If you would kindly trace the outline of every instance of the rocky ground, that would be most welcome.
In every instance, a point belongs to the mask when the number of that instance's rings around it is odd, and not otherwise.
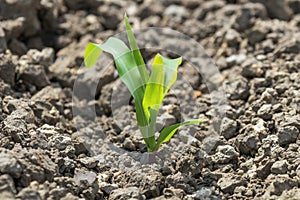
[[[206,1],[202,0],[132,1],[60,0],[0,0],[0,199],[108,199],[112,200],[129,199],[300,199],[300,138],[300,0],[220,0]],[[222,76],[221,82],[226,91],[226,117],[214,116],[211,95],[203,78],[186,61],[179,71],[184,79],[189,82],[190,87],[176,87],[165,101],[159,123],[174,123],[182,118],[180,109],[187,109],[191,117],[203,117],[207,121],[197,126],[183,128],[158,154],[162,156],[164,163],[142,166],[139,160],[146,150],[142,138],[134,128],[134,108],[132,104],[122,106],[113,111],[111,107],[112,90],[121,84],[111,63],[105,70],[96,67],[94,73],[86,75],[81,67],[85,47],[89,41],[104,40],[114,34],[124,30],[123,18],[124,10],[128,13],[134,29],[150,27],[168,27],[183,33],[200,43],[219,68]],[[89,96],[88,85],[95,85],[93,99],[87,100],[73,93],[74,82],[79,82]],[[169,41],[152,32],[141,35],[146,42],[149,37],[154,44],[163,46]],[[84,110],[88,113],[94,108],[97,116],[88,122],[84,116],[74,114],[73,110]],[[196,106],[188,103],[178,104],[176,97],[195,100]],[[144,52],[146,60],[151,60],[157,51],[149,49]],[[214,121],[220,120],[222,125],[219,132],[210,128]],[[113,116],[122,116],[119,127]],[[199,55],[192,55],[193,60],[199,59]],[[216,131],[218,136],[209,137]]]

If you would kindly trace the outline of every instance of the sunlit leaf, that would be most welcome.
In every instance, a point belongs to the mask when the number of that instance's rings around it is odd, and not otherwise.
[[[134,99],[136,108],[136,116],[138,124],[140,130],[144,132],[144,136],[145,135],[149,136],[144,138],[147,145],[151,149],[155,144],[154,133],[150,134],[148,131],[148,120],[145,116],[144,111],[142,104],[145,89],[144,88],[144,84],[141,78],[140,72],[132,52],[126,45],[124,42],[119,39],[114,37],[110,37],[105,43],[101,44],[93,44],[88,48],[85,54],[85,59],[90,66],[95,63],[100,55],[94,53],[91,55],[92,50],[97,51],[96,49],[101,49],[98,52],[103,50],[104,51],[111,54],[114,58],[115,63],[121,80],[125,83]]]
[[[169,141],[178,129],[180,127],[186,125],[198,124],[204,120],[198,119],[193,119],[195,120],[190,120],[180,123],[169,126],[164,128],[161,132],[157,140],[156,150],[157,149],[158,149],[161,144],[166,142]]]
[[[154,59],[152,65],[152,70],[151,75],[147,83],[143,101],[143,106],[147,118],[150,119],[150,113],[149,109],[152,109],[158,111],[160,106],[161,105],[164,98],[170,88],[174,83],[176,81],[177,75],[177,69],[180,64],[182,59],[181,58],[171,59],[166,58],[159,54],[157,54]]]
[[[128,48],[124,42],[119,39],[111,36],[105,43],[102,44],[88,43],[84,56],[84,62],[87,67],[91,67],[95,65],[103,50],[113,56],[117,70],[121,80],[125,83],[134,99],[136,110],[136,116],[139,128],[146,144],[148,151],[155,151],[159,148],[161,144],[170,140],[180,126],[199,123],[203,120],[191,120],[166,127],[162,130],[156,142],[154,134],[156,130],[156,121],[159,109],[165,96],[177,78],[178,67],[182,61],[181,57],[174,59],[168,59],[159,54],[156,55],[152,64],[152,69],[151,76],[148,75],[144,60],[139,49],[126,15],[125,13],[125,22],[130,48]]]
[[[160,55],[162,58],[164,65],[164,72],[165,70],[164,77],[164,84],[165,88],[164,93],[166,95],[170,88],[175,82],[177,78],[177,75],[178,67],[182,62],[182,58],[180,57],[175,59],[171,59],[164,57]]]
[[[155,110],[158,111],[164,97],[164,64],[162,58],[159,54],[157,54],[154,59],[152,65],[152,70],[151,75],[147,83],[143,101],[143,106],[145,113],[146,117],[150,120],[150,113],[149,109]]]
[[[84,56],[84,60],[85,66],[90,68],[91,67],[95,65],[97,61],[99,56],[101,55],[102,51],[102,49],[98,47],[97,48],[97,44],[91,43],[89,43],[86,48]]]
[[[133,53],[133,55],[135,59],[137,66],[139,66],[139,70],[143,84],[145,85],[147,82],[149,77],[147,72],[145,63],[140,51],[139,47],[138,46],[133,33],[129,22],[126,14],[125,12],[124,20],[125,18],[125,23],[128,39],[130,46],[131,49]]]

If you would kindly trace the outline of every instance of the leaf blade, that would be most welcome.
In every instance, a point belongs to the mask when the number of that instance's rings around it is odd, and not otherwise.
[[[178,65],[179,66],[180,66],[182,62],[182,57],[179,57],[174,59],[170,59],[165,57],[161,55],[164,65],[164,69],[166,73],[164,74],[165,76],[164,82],[165,88],[165,92],[164,90],[165,96],[168,91],[169,91],[170,87],[174,84],[177,78]]]
[[[149,79],[147,83],[143,101],[143,107],[147,118],[150,119],[150,113],[149,109],[152,109],[157,111],[158,112],[160,106],[166,94],[170,88],[174,83],[176,81],[177,75],[177,69],[179,65],[180,65],[182,60],[181,57],[174,59],[169,59],[159,54],[156,54],[152,64],[152,71]]]
[[[135,58],[136,63],[139,68],[139,71],[144,85],[146,85],[147,81],[148,81],[149,77],[144,60],[142,56],[139,48],[136,41],[127,16],[125,12],[124,18],[125,20],[125,25],[127,33],[127,35],[131,50],[132,50],[134,58]]]
[[[141,131],[147,130],[148,126],[148,121],[145,115],[144,110],[142,106],[142,102],[144,95],[144,85],[141,79],[140,73],[134,57],[131,50],[127,47],[125,43],[119,39],[114,37],[110,37],[107,41],[102,44],[97,44],[91,43],[88,47],[84,55],[85,60],[90,67],[96,63],[98,58],[103,51],[109,53],[113,56],[116,66],[118,72],[121,80],[125,83],[134,99],[136,108],[136,116],[139,127]],[[152,149],[155,144],[155,140],[154,135],[149,134],[146,132],[147,137],[144,137],[144,139],[148,149]],[[98,50],[98,53],[93,52],[94,48]],[[100,54],[98,49],[102,52]]]
[[[145,92],[143,100],[143,106],[145,114],[148,119],[150,119],[150,111],[148,110],[152,109],[158,111],[159,107],[161,104],[163,100],[164,94],[164,79],[163,62],[161,57],[157,54],[154,59],[152,65],[152,70],[151,75],[147,83]]]
[[[170,140],[175,133],[178,129],[179,127],[187,125],[197,124],[203,121],[202,119],[192,119],[194,120],[189,120],[184,122],[178,123],[164,128],[161,132],[157,140],[156,150],[157,149],[158,149],[160,145]]]
[[[96,45],[98,44],[93,43],[89,43],[86,48],[85,50],[84,57],[84,62],[85,66],[89,68],[95,65],[99,56],[101,55],[102,51],[103,50]]]

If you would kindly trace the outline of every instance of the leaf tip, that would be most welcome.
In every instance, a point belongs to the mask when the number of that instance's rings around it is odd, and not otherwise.
[[[84,57],[84,63],[87,68],[90,68],[96,64],[98,58],[102,52],[102,49],[98,47],[98,45],[94,43],[89,43],[86,48],[85,50]]]
[[[178,59],[178,65],[181,65],[182,63],[182,59],[181,55]]]

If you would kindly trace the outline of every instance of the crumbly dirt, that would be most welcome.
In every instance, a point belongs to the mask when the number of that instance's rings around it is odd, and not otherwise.
[[[24,1],[0,0],[0,199],[65,199],[107,199],[111,200],[130,199],[183,199],[187,200],[194,199],[300,199],[300,13],[300,2],[296,0],[174,0],[158,1],[150,0],[128,1],[64,0],[30,0]],[[164,51],[167,47],[178,48],[187,58],[179,69],[179,79],[164,102],[158,122],[158,128],[189,118],[202,118],[206,121],[200,125],[182,128],[174,137],[157,152],[154,163],[145,164],[150,155],[146,153],[145,145],[135,125],[134,104],[117,75],[111,58],[106,54],[100,58],[111,62],[101,63],[92,69],[82,69],[84,50],[89,41],[104,41],[109,37],[124,30],[123,16],[125,9],[135,30],[152,27],[170,28],[179,31],[202,45],[207,56],[189,50],[189,40],[173,40],[154,31],[147,31],[137,37],[142,45],[161,48],[161,54],[175,58],[177,53]],[[200,66],[208,58],[217,66],[221,76],[206,77],[197,72],[197,62]],[[142,51],[148,64],[159,51],[154,48],[149,48]],[[218,100],[218,88],[212,87],[216,83],[223,88],[224,96]],[[220,113],[213,107],[215,100],[226,114]],[[74,92],[74,83],[79,85],[80,93]],[[106,64],[107,68],[101,68],[101,64]]]

